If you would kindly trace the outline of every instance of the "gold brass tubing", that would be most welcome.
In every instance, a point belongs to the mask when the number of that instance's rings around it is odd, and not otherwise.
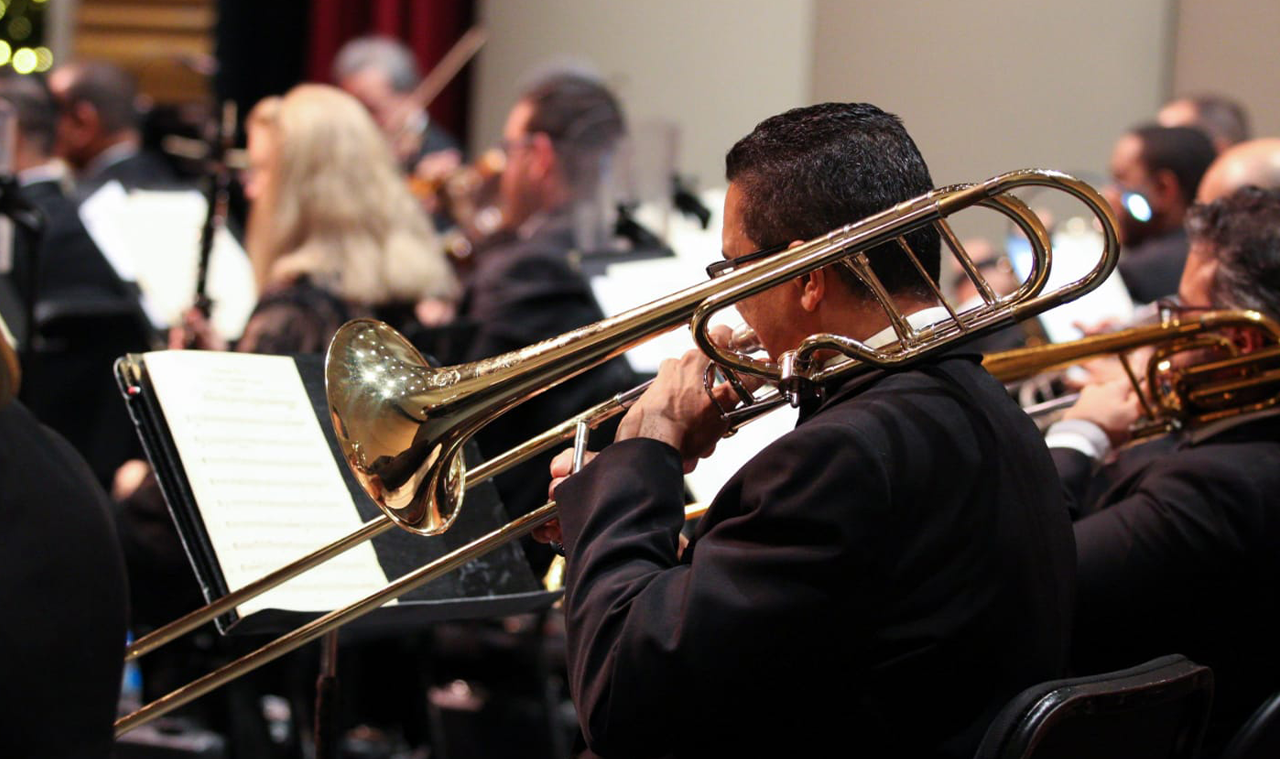
[[[1251,389],[1280,381],[1280,369],[1272,369],[1259,374],[1237,379],[1221,381],[1192,391],[1189,395],[1189,399],[1194,402],[1201,402],[1214,395]]]
[[[384,533],[394,526],[394,522],[385,513],[368,521],[357,530],[194,611],[139,638],[126,648],[125,661],[130,661],[153,651],[244,603],[325,562],[364,542]],[[480,465],[469,473],[468,487],[498,475],[557,444],[572,438],[577,423],[585,422],[593,428],[628,408],[650,383],[644,383],[636,388],[609,399]]]
[[[1008,350],[984,356],[983,365],[996,379],[1006,383],[1022,380],[1043,372],[1073,364],[1083,359],[1105,354],[1121,352],[1173,337],[1180,331],[1177,326],[1154,325],[1133,328],[1119,332],[1082,338],[1075,341]],[[1190,323],[1181,326],[1186,327],[1195,325]]]
[[[250,600],[354,547],[390,529],[394,524],[387,515],[379,515],[349,534],[295,561],[185,615],[137,639],[125,651],[125,661],[136,659],[160,647]]]
[[[899,236],[896,242],[913,264],[917,272],[930,289],[936,300],[944,306],[952,319],[962,331],[966,328],[954,308],[943,294],[938,285],[925,269],[903,236]]]
[[[1134,372],[1132,367],[1129,362],[1127,354],[1122,353],[1116,356],[1123,368],[1143,409],[1144,415],[1149,419],[1156,420],[1155,412],[1147,398],[1147,394],[1143,390],[1142,384]]]
[[[969,255],[958,239],[949,223],[944,219],[940,219],[936,224],[943,240],[957,260],[965,273],[981,295],[984,302],[989,305],[996,301],[997,297],[987,280],[979,271]]]
[[[346,607],[331,612],[150,703],[115,722],[115,733],[117,737],[139,726],[170,712],[215,689],[320,637],[400,596],[440,577],[472,560],[527,534],[535,528],[555,517],[556,503],[552,501],[401,577],[384,588]]]

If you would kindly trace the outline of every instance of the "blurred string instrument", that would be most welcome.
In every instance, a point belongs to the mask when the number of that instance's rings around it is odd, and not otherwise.
[[[1211,311],[1167,308],[1161,310],[1160,322],[1063,343],[1037,346],[989,354],[984,359],[984,367],[1002,382],[1013,383],[1088,360],[1111,356],[1118,359],[1140,402],[1142,415],[1131,431],[1135,438],[1202,428],[1211,423],[1258,413],[1275,407],[1280,400],[1280,324],[1252,310]],[[1027,410],[1033,414],[1050,412],[1073,402],[1077,396],[1069,396]],[[1141,373],[1135,371],[1131,358],[1137,358]]]
[[[453,221],[455,226],[443,233],[445,249],[457,265],[465,266],[476,245],[499,230],[502,224],[502,215],[497,205],[499,180],[507,162],[504,153],[497,149],[490,149],[481,154],[473,163],[460,166],[443,175],[427,178],[414,174],[409,177],[409,189],[416,197]]]
[[[461,37],[408,95],[390,119],[390,123],[398,125],[395,132],[390,135],[390,142],[397,155],[412,155],[420,150],[424,132],[414,117],[425,111],[484,45],[488,37],[487,31],[479,26],[473,26]]]
[[[1030,169],[1003,174],[982,182],[938,189],[804,243],[618,315],[514,352],[463,365],[433,369],[395,329],[369,319],[350,322],[334,336],[325,362],[328,405],[341,452],[360,485],[384,513],[356,531],[136,641],[125,653],[133,659],[291,578],[395,526],[423,536],[441,535],[454,523],[468,486],[572,439],[577,462],[583,459],[589,430],[625,411],[645,391],[642,385],[580,414],[468,472],[463,465],[462,448],[481,428],[515,406],[658,335],[688,323],[698,347],[734,381],[743,405],[725,416],[731,429],[779,405],[818,393],[823,383],[876,371],[901,369],[952,348],[955,344],[1024,319],[1091,291],[1114,270],[1119,250],[1114,218],[1105,200],[1088,185],[1060,172]],[[756,359],[711,340],[710,319],[744,299],[831,264],[844,266],[865,285],[890,322],[897,339],[878,347],[845,335],[813,334],[775,362]],[[552,501],[401,577],[366,598],[314,620],[116,721],[118,735],[184,704],[524,535],[555,517],[557,505]],[[905,241],[908,233],[932,226],[983,296],[980,304],[959,313],[948,305],[946,315],[929,325],[912,326],[873,271],[866,251],[888,244],[912,261],[924,285],[945,305],[940,287]],[[1047,288],[1052,248],[1045,226],[1012,191],[1037,186],[1056,188],[1082,203],[1098,220],[1102,233],[1096,264],[1080,277],[1055,288]],[[949,216],[969,208],[985,208],[1011,219],[1031,241],[1033,261],[1025,280],[1009,295],[997,295],[982,277],[950,227]],[[748,389],[759,379],[771,388],[757,395]]]

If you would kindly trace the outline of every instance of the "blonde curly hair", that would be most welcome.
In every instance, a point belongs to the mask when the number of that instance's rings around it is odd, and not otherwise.
[[[381,132],[361,104],[345,92],[327,85],[302,84],[280,97],[268,97],[253,107],[246,124],[252,138],[268,141],[270,160],[262,189],[251,208],[245,240],[260,291],[304,276],[348,302],[372,306],[429,299],[456,299],[459,286],[434,228],[409,189]]]

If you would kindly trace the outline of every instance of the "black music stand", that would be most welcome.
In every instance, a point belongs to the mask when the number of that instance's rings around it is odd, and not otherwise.
[[[512,542],[439,579],[401,597],[398,604],[377,609],[343,628],[358,637],[379,637],[412,631],[441,621],[496,618],[548,609],[562,594],[541,589],[519,545]],[[146,355],[131,354],[117,361],[116,376],[130,413],[206,600],[217,600],[229,591],[193,492],[146,367]],[[396,528],[372,540],[378,562],[389,579],[394,579],[500,526],[507,518],[492,482],[472,485],[454,526],[439,537],[422,537]],[[378,508],[361,489],[343,460],[327,414],[322,356],[292,356],[331,452],[363,522],[380,515]],[[231,612],[215,620],[223,635],[284,633],[323,614],[267,608],[242,617]],[[332,736],[328,718],[337,688],[334,672],[336,632],[326,641],[318,692],[316,737],[327,750]],[[468,447],[468,464],[478,464],[478,453],[473,445]]]

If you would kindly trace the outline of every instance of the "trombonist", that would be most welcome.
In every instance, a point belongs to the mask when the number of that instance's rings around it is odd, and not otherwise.
[[[998,708],[1024,687],[1063,674],[1074,587],[1071,534],[1048,452],[1034,427],[972,354],[952,352],[903,371],[865,376],[828,386],[822,399],[802,406],[798,427],[766,448],[724,485],[683,554],[677,547],[683,518],[681,474],[710,452],[725,427],[700,385],[707,358],[694,351],[662,365],[655,383],[622,420],[615,441],[569,478],[570,458],[562,453],[552,465],[559,519],[538,531],[539,540],[560,540],[567,555],[566,616],[570,689],[589,749],[605,756],[802,754],[842,743],[875,755],[970,757]],[[763,121],[728,152],[723,261],[708,267],[713,277],[933,189],[927,166],[898,118],[869,104],[831,104],[796,109]],[[856,280],[835,265],[787,282],[737,304],[773,359],[812,333],[835,332],[882,345],[893,339],[886,315]],[[895,243],[869,252],[873,267],[911,322],[920,326],[945,316]],[[906,236],[936,281],[940,248],[936,230],[929,228]]]
[[[1110,454],[1111,447],[1126,442],[1129,426],[1139,418],[1138,401],[1127,380],[1086,386],[1064,422],[1050,428],[1048,439],[1070,500],[1078,503],[1085,516],[1074,524],[1078,557],[1079,601],[1071,664],[1081,675],[1129,666],[1167,653],[1180,653],[1214,670],[1214,701],[1204,753],[1211,757],[1261,702],[1280,687],[1280,655],[1274,643],[1280,635],[1280,558],[1275,549],[1280,539],[1280,417],[1275,411],[1247,414]],[[1191,247],[1178,290],[1182,304],[1199,309],[1249,308],[1280,321],[1280,191],[1248,187],[1210,203],[1193,206],[1187,220]],[[1252,335],[1240,334],[1242,351],[1258,347]]]

